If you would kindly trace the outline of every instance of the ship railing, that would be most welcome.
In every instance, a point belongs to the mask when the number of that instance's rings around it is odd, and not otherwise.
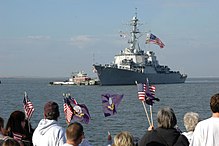
[[[106,67],[110,67],[117,68],[117,65],[113,64],[107,64],[103,65]],[[102,66],[102,65],[101,64],[101,66]]]

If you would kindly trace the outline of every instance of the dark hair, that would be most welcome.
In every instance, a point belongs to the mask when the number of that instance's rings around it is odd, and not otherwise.
[[[80,123],[76,122],[73,122],[75,123],[71,123],[70,126],[69,124],[66,130],[66,135],[68,140],[75,141],[79,139],[83,134],[83,127]]]
[[[158,127],[165,128],[175,128],[173,127],[177,124],[177,120],[174,112],[172,108],[168,107],[163,107],[165,108],[162,108],[158,111],[157,116],[158,123]]]
[[[52,101],[50,101],[46,103],[44,107],[44,114],[46,119],[53,120],[57,120],[60,115],[59,111],[59,107],[57,103]]]
[[[25,134],[26,133],[24,128],[22,127],[21,122],[25,121],[25,116],[24,112],[20,111],[16,111],[12,112],[9,118],[6,126],[6,130],[8,130],[10,132],[14,132],[22,134]]]
[[[215,94],[211,97],[210,102],[210,107],[213,113],[215,113],[219,112],[219,93],[218,93],[216,94]]]

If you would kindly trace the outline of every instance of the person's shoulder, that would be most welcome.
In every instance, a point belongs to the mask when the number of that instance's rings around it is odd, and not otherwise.
[[[207,125],[212,123],[214,120],[215,119],[211,117],[206,119],[205,119],[199,122],[198,123],[196,127],[202,127],[203,125]],[[218,117],[218,119],[219,119],[219,118]]]
[[[58,125],[54,125],[50,127],[55,131],[63,133],[65,133],[65,129],[61,126],[57,124]]]
[[[176,146],[189,146],[189,142],[186,136],[182,134],[180,134],[175,144],[173,145]]]

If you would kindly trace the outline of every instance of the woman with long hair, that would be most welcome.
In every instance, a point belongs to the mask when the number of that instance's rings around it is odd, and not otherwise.
[[[26,122],[27,124],[27,120],[25,118],[25,113],[21,111],[17,111],[19,110],[12,112],[9,118],[6,126],[6,130],[8,131],[8,136],[9,136],[18,141],[21,143],[24,143],[24,145],[29,145],[27,146],[31,145],[30,146],[32,145],[31,138],[32,140],[32,136],[31,134],[26,127],[27,127]]]

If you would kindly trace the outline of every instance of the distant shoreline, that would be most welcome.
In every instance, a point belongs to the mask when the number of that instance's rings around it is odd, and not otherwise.
[[[12,78],[17,79],[61,79],[70,78],[68,77],[27,77],[20,76],[16,77],[0,77],[0,79],[14,79]],[[207,78],[205,79],[210,79],[213,78],[211,79],[215,78],[213,79],[218,78],[219,78],[219,75],[218,77],[210,76],[204,76],[202,77],[188,77],[187,80],[190,79],[202,79]]]

